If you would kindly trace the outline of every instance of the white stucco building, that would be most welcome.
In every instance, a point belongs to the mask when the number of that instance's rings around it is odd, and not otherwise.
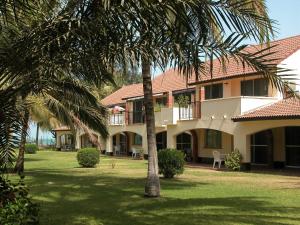
[[[197,81],[191,81],[187,84],[185,78],[172,69],[156,77],[153,81],[153,99],[155,107],[155,113],[157,140],[157,149],[176,148],[184,151],[188,154],[190,159],[196,162],[210,162],[212,158],[212,151],[216,149],[225,154],[237,149],[242,153],[244,166],[249,169],[251,164],[268,165],[280,168],[285,166],[300,167],[300,100],[288,98],[289,93],[281,93],[260,74],[251,68],[245,67],[233,60],[229,61],[225,72],[217,59],[215,59],[212,74]],[[133,84],[122,88],[103,99],[102,103],[111,109],[111,113],[109,117],[109,137],[105,140],[99,138],[107,153],[114,154],[114,150],[119,148],[122,154],[130,155],[133,148],[141,150],[147,156],[146,128],[144,114],[142,84]],[[300,78],[300,35],[272,42],[274,54],[271,56],[278,67],[290,69],[294,77]],[[61,147],[68,140],[73,143],[75,148],[91,145],[83,132],[78,131],[75,137],[67,136],[71,133],[65,127],[55,129],[57,136],[57,147]],[[262,46],[257,46],[250,46],[246,49],[251,52],[258,52]],[[187,101],[182,104],[182,96],[186,96]],[[295,84],[292,88],[299,90],[300,86]]]

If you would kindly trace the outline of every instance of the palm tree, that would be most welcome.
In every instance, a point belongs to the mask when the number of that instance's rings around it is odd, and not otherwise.
[[[17,85],[17,89],[27,90],[34,86],[36,93],[40,92],[63,74],[71,79],[83,80],[96,84],[113,82],[111,69],[117,64],[142,64],[146,117],[148,149],[149,158],[148,163],[148,178],[145,189],[145,196],[155,197],[160,195],[154,128],[154,123],[150,67],[157,65],[163,68],[170,64],[177,68],[187,77],[195,74],[196,80],[208,71],[204,66],[206,59],[218,58],[224,64],[229,57],[233,57],[243,65],[251,66],[268,78],[281,90],[286,86],[283,79],[274,76],[275,68],[271,60],[267,61],[263,58],[271,53],[269,48],[257,53],[248,53],[243,50],[245,46],[240,43],[247,38],[253,38],[258,41],[268,41],[272,36],[272,22],[267,15],[264,0],[235,0],[213,1],[193,0],[189,1],[159,0],[148,1],[132,0],[125,1],[95,0],[79,1],[69,0],[50,17],[44,18],[39,17],[37,21],[31,23],[30,29],[23,30],[13,42],[7,41],[0,49],[0,81],[14,83],[18,77],[22,77],[23,85]],[[14,54],[1,54],[10,51]],[[13,32],[8,32],[6,38]]]

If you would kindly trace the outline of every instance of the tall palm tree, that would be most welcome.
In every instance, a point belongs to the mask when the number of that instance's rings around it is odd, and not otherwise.
[[[83,80],[94,83],[105,82],[113,82],[111,74],[115,64],[138,63],[142,66],[143,76],[146,117],[148,149],[149,158],[148,163],[148,178],[145,189],[145,196],[155,197],[160,195],[154,128],[154,120],[150,69],[154,64],[164,68],[170,64],[176,67],[188,77],[194,73],[197,81],[207,71],[204,65],[206,59],[218,58],[223,64],[230,57],[242,62],[241,65],[248,65],[261,72],[283,91],[284,80],[274,76],[275,67],[271,62],[267,62],[264,57],[270,54],[268,48],[258,54],[245,52],[241,42],[247,38],[253,38],[258,41],[267,41],[272,35],[272,24],[267,14],[264,0],[226,0],[222,1],[206,0],[192,0],[188,1],[170,0],[161,1],[135,0],[122,1],[100,0],[88,0],[84,1],[68,0],[52,16],[42,17],[31,23],[30,27],[21,31],[19,37],[12,42],[3,42],[9,46],[0,47],[0,81],[14,83],[20,76],[24,82],[17,89],[27,90],[31,87],[36,92],[40,92],[63,74],[71,79]],[[9,37],[11,31],[4,37]]]

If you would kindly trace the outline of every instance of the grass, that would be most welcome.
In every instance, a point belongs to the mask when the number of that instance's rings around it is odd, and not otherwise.
[[[143,197],[146,172],[146,161],[126,159],[117,159],[109,157],[101,157],[101,161],[97,168],[85,169],[79,167],[76,161],[76,153],[72,152],[39,151],[36,155],[26,155],[25,169],[26,173],[26,181],[35,200],[41,204],[41,225],[72,225],[79,224],[90,225],[95,224],[115,225],[120,224],[125,225],[150,224],[148,225],[183,224],[275,224],[299,224],[300,218],[300,180],[298,176],[289,176],[282,174],[275,174],[226,172],[195,168],[187,168],[184,174],[173,180],[161,179],[162,197],[155,199],[148,199]],[[111,164],[116,164],[113,170]]]

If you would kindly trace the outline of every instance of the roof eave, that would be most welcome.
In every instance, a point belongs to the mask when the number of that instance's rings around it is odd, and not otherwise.
[[[233,118],[232,117],[232,121],[235,122],[242,122],[253,121],[270,120],[285,120],[296,119],[300,119],[300,115],[286,115],[282,116],[278,115],[279,116],[269,116],[253,117],[245,117],[237,118],[239,117]]]
[[[255,72],[251,73],[237,75],[233,75],[224,77],[215,78],[207,80],[197,81],[192,83],[188,83],[189,86],[202,84],[206,84],[208,83],[221,81],[226,80],[230,80],[236,78],[252,76],[257,75],[261,75],[261,72]]]

